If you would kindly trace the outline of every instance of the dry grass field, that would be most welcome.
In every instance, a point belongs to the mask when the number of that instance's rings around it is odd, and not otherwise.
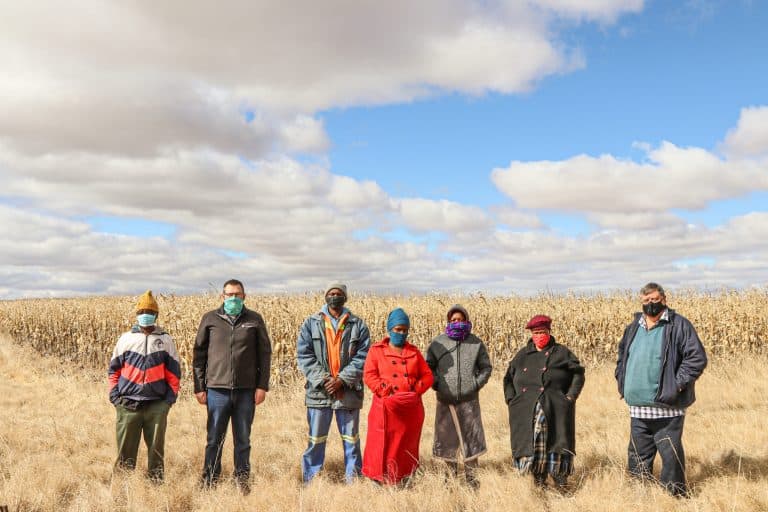
[[[125,476],[111,474],[114,457],[114,410],[107,400],[106,363],[117,335],[130,321],[133,298],[108,298],[59,301],[17,301],[0,303],[0,327],[15,337],[0,337],[0,501],[12,511],[189,510],[414,511],[493,511],[526,510],[631,511],[684,510],[697,511],[768,510],[768,359],[762,339],[767,328],[766,291],[751,293],[676,298],[673,305],[693,320],[713,357],[697,388],[698,401],[687,413],[685,436],[692,499],[680,500],[668,496],[658,487],[633,481],[624,474],[629,419],[626,406],[617,397],[610,363],[621,329],[635,307],[632,296],[519,299],[499,305],[493,302],[509,299],[462,298],[474,314],[478,332],[488,340],[495,362],[494,377],[480,395],[489,450],[481,459],[480,488],[478,492],[445,477],[444,467],[431,458],[434,406],[432,392],[425,396],[427,414],[421,446],[422,468],[409,489],[382,488],[364,480],[349,487],[341,483],[343,470],[341,442],[333,426],[324,475],[307,488],[301,488],[299,461],[307,440],[302,385],[294,379],[292,351],[299,320],[317,306],[319,297],[310,295],[263,305],[276,349],[275,387],[256,414],[252,436],[253,494],[244,498],[229,481],[210,491],[197,490],[205,437],[205,410],[191,398],[189,380],[185,379],[178,404],[171,410],[166,445],[166,484],[158,486],[144,480],[141,471]],[[508,357],[522,341],[521,322],[539,311],[555,317],[554,332],[587,362],[587,384],[577,406],[577,468],[571,495],[535,489],[530,480],[512,471],[501,379]],[[368,318],[375,338],[383,333],[382,318],[393,304],[402,303],[414,316],[414,339],[420,344],[439,331],[450,298],[357,299],[350,307]],[[161,321],[175,336],[183,355],[188,353],[199,313],[215,305],[215,297],[162,297]],[[231,440],[226,441],[224,474],[232,469]],[[367,397],[361,431],[366,432]],[[142,446],[139,467],[147,464]]]

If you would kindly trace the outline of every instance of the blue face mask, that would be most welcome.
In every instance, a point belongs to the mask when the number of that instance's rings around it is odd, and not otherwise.
[[[236,296],[227,297],[224,301],[223,306],[225,314],[235,316],[240,314],[243,308],[244,300]]]
[[[155,325],[156,320],[158,315],[152,314],[140,314],[136,316],[137,322],[140,327],[149,327]]]
[[[390,338],[390,343],[396,347],[400,347],[404,346],[407,337],[407,333],[400,333],[391,331],[389,332]]]

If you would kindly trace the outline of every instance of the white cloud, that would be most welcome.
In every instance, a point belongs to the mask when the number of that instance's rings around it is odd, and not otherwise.
[[[622,1],[612,0],[533,0],[531,3],[540,7],[552,10],[562,16],[589,19],[604,22],[614,22],[619,15],[630,12],[636,13],[642,10],[644,4],[644,0],[626,0]]]
[[[502,224],[512,228],[527,228],[536,229],[544,227],[544,226],[538,216],[533,213],[517,210],[507,206],[491,208],[495,215],[496,219]]]
[[[456,233],[485,231],[492,227],[491,221],[483,210],[477,207],[469,206],[445,200],[438,201],[425,199],[414,198],[399,200],[399,209],[404,225],[418,232],[440,231],[447,233]]]
[[[160,2],[105,3],[94,0],[72,0],[64,9],[40,0],[6,3],[0,16],[0,53],[4,74],[0,84],[0,137],[18,150],[38,154],[72,151],[144,156],[168,150],[210,150],[258,158],[280,151],[323,151],[329,144],[321,121],[313,117],[317,111],[333,107],[403,102],[444,91],[470,93],[527,91],[540,78],[584,65],[578,50],[561,47],[548,25],[559,14],[605,20],[638,8],[636,1],[608,0],[580,5],[570,2],[521,2],[462,0],[397,0],[389,2],[355,1],[255,3],[240,0],[218,5],[171,0]],[[245,112],[255,112],[254,122],[245,122]]]
[[[768,106],[742,108],[737,126],[728,133],[723,143],[723,149],[730,156],[735,158],[742,157],[768,157]]]
[[[699,148],[682,148],[667,142],[647,154],[649,162],[643,163],[619,159],[610,155],[595,157],[580,155],[561,161],[512,162],[509,167],[492,170],[491,177],[495,185],[521,208],[542,208],[575,211],[616,213],[661,212],[674,208],[691,209],[705,208],[712,201],[740,196],[756,190],[768,190],[768,171],[764,162],[756,160],[724,160],[709,151]]]

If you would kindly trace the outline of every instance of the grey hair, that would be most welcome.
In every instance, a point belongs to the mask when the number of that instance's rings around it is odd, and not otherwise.
[[[645,295],[650,293],[654,291],[658,291],[662,297],[666,297],[665,292],[663,287],[657,283],[653,282],[649,282],[640,289],[640,294]]]

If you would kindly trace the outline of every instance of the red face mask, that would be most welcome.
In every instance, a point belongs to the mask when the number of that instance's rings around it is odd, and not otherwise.
[[[550,339],[550,333],[539,333],[532,335],[532,339],[535,345],[539,349],[543,349],[549,343]]]

